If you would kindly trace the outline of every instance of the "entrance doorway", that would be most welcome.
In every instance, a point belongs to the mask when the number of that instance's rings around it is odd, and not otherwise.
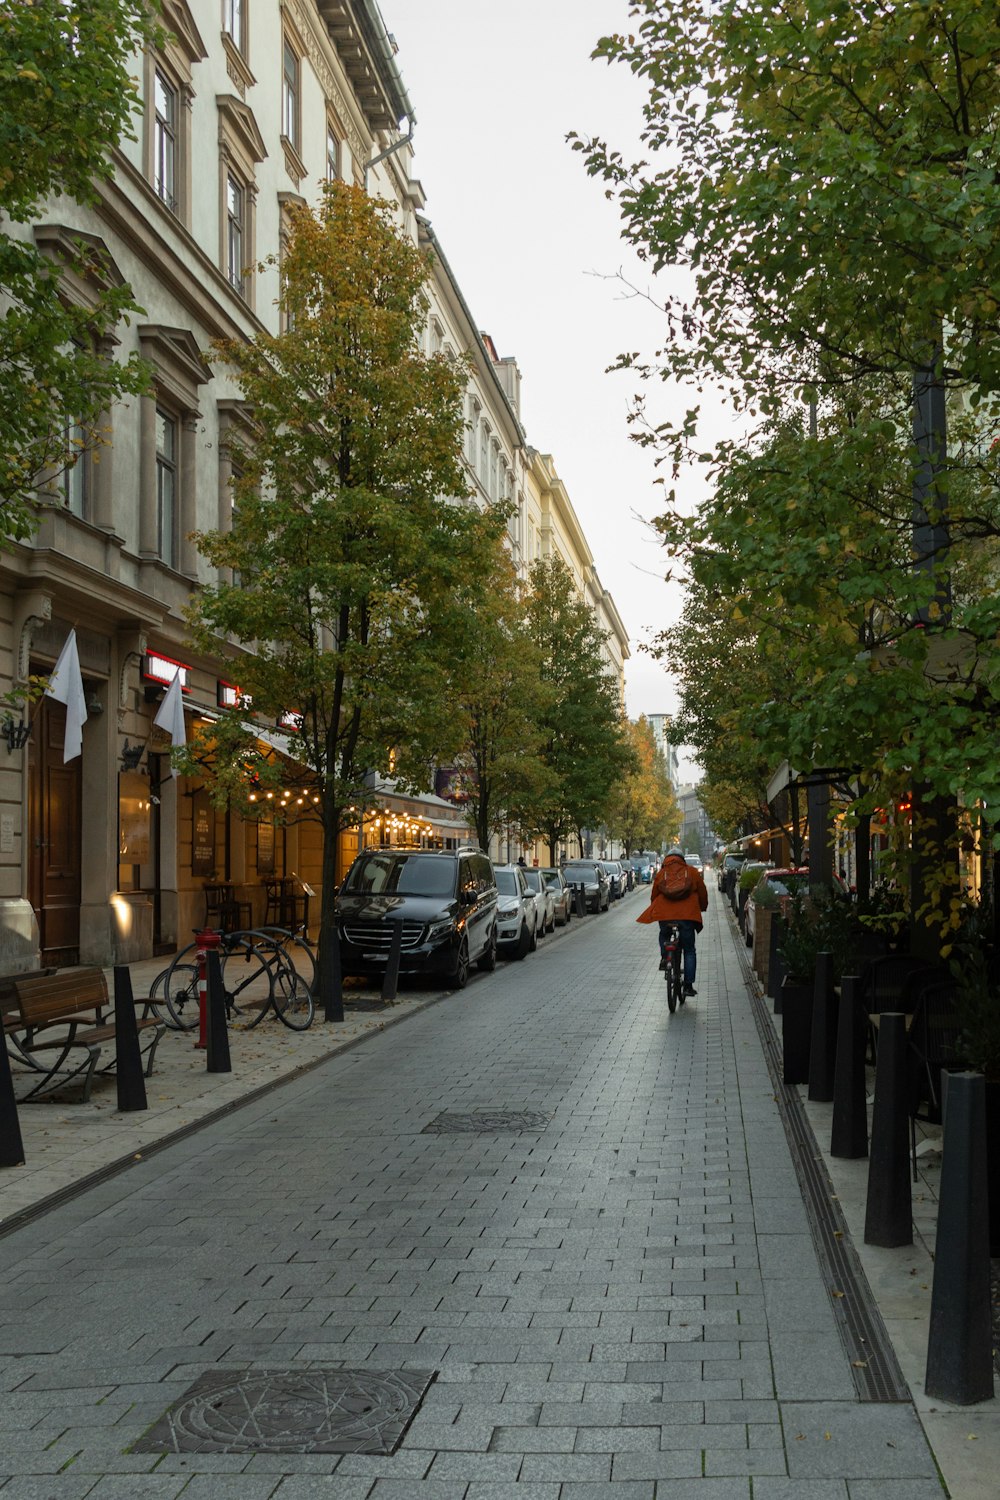
[[[66,706],[44,697],[36,712],[28,753],[28,896],[37,918],[42,965],[61,967],[79,963],[81,880],[81,809],[82,763],[81,756],[63,764]]]

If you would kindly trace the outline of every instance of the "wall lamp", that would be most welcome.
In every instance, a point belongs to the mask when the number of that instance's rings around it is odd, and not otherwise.
[[[146,748],[145,744],[141,743],[131,746],[127,738],[121,750],[122,768],[127,771],[135,771],[138,767]]]
[[[22,749],[27,743],[31,733],[31,724],[22,718],[15,721],[12,714],[7,713],[0,725],[0,731],[6,741],[9,754],[18,749]]]

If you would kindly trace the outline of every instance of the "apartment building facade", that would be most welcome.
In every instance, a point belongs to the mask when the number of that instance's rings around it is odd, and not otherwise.
[[[518,413],[518,371],[481,338],[426,218],[422,186],[412,177],[412,108],[376,0],[163,0],[164,48],[134,61],[142,98],[133,141],[123,141],[94,208],[56,199],[26,233],[57,265],[70,238],[90,245],[104,275],[127,281],[145,312],[108,344],[109,359],[139,352],[155,373],[152,392],[104,414],[101,442],[41,490],[37,533],[0,551],[0,691],[50,672],[70,631],[75,629],[87,706],[82,755],[64,762],[65,708],[47,697],[34,711],[29,742],[0,754],[0,974],[51,964],[130,962],[184,942],[205,921],[205,881],[232,882],[261,920],[266,880],[293,872],[317,887],[321,860],[320,825],[307,819],[248,822],[214,810],[197,782],[170,774],[169,738],[152,723],[169,683],[180,674],[188,719],[212,716],[231,703],[237,664],[196,654],[188,640],[184,612],[191,595],[210,575],[189,534],[231,524],[232,442],[248,424],[239,388],[212,351],[216,341],[279,331],[277,267],[258,263],[279,252],[293,204],[314,204],[330,177],[353,181],[392,203],[400,232],[436,251],[427,346],[472,353],[466,456],[473,495],[527,506],[527,455]],[[408,799],[387,787],[372,789],[372,805],[394,828],[443,844],[468,836],[461,811],[446,798]],[[66,283],[65,296],[86,297],[87,287]],[[280,747],[279,725],[260,731]]]

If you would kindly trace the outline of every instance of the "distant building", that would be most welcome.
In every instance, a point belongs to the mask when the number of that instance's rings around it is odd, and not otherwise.
[[[663,755],[667,768],[668,775],[672,785],[676,790],[679,783],[679,758],[677,746],[671,742],[670,733],[672,721],[668,714],[647,714],[646,718],[652,730],[657,747]]]
[[[696,853],[704,860],[710,857],[716,845],[716,837],[706,813],[698,800],[697,789],[692,785],[675,788],[675,793],[682,818],[681,843],[686,853]]]

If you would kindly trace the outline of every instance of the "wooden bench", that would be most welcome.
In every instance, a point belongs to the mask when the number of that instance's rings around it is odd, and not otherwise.
[[[100,968],[80,968],[53,974],[14,977],[12,985],[17,1004],[17,1015],[9,1011],[4,1016],[4,1030],[12,1059],[43,1075],[26,1096],[26,1100],[82,1075],[84,1083],[83,1100],[87,1102],[103,1044],[114,1041],[116,1033],[113,1002],[109,998],[106,977]],[[147,1077],[151,1074],[156,1046],[166,1027],[159,1019],[146,1013],[136,1019]],[[53,1061],[42,1054],[55,1054]],[[115,1067],[112,1061],[102,1071]]]

